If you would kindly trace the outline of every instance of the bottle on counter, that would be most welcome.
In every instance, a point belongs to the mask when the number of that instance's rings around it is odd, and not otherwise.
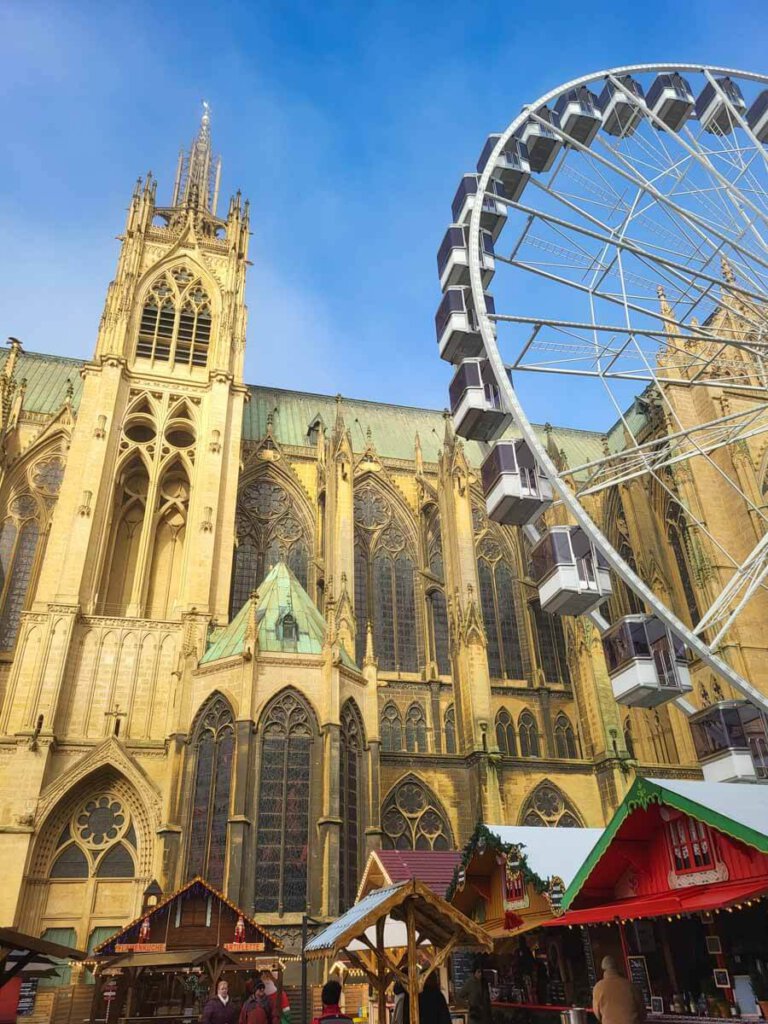
[[[706,996],[702,991],[698,998],[697,1005],[697,1009],[698,1015],[704,1017],[708,1016],[708,1004]]]
[[[731,1017],[740,1017],[740,1008],[738,1003],[734,1000],[730,1007],[730,1013]]]

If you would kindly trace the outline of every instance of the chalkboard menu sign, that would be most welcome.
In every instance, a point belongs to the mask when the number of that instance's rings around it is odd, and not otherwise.
[[[18,1004],[17,1009],[17,1016],[28,1016],[33,1013],[35,1004],[38,982],[38,978],[23,978],[21,984]]]
[[[651,1008],[651,988],[647,965],[646,956],[628,956],[627,961],[630,975],[630,979],[642,992],[645,1006]]]
[[[460,949],[455,950],[451,957],[451,973],[454,989],[454,996],[458,997],[459,993],[465,982],[471,976],[473,964],[478,952],[468,949]]]
[[[559,1006],[564,1006],[566,1003],[566,998],[565,987],[563,981],[559,979],[550,979],[548,983],[548,1001],[550,1005]]]
[[[587,928],[581,928],[581,936],[584,952],[589,984],[593,988],[597,981],[593,950],[589,933]]]

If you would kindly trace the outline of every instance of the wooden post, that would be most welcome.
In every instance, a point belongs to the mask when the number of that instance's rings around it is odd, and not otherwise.
[[[386,1007],[387,967],[386,954],[384,946],[384,934],[385,918],[380,918],[376,923],[377,969],[378,978],[377,995],[377,1024],[388,1024],[386,1017],[387,1013]]]
[[[410,1024],[419,1024],[419,1010],[418,999],[420,990],[418,974],[415,918],[413,906],[413,901],[409,899],[407,903],[406,915],[407,935],[408,992],[409,998]]]

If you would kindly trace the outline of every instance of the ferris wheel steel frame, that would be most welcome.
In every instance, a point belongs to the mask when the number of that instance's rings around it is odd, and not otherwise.
[[[557,496],[576,522],[603,554],[614,572],[682,641],[703,663],[721,675],[736,691],[768,713],[768,696],[764,695],[713,651],[742,607],[768,576],[768,532],[757,544],[746,560],[736,567],[735,574],[695,627],[690,629],[646,584],[628,565],[596,525],[566,480],[574,471],[561,474],[528,419],[508,375],[509,370],[543,370],[521,365],[520,360],[544,323],[559,324],[575,327],[577,323],[488,313],[481,273],[480,224],[483,204],[497,161],[512,136],[531,118],[553,132],[572,149],[583,152],[599,163],[604,163],[638,189],[636,200],[645,193],[684,216],[685,220],[696,222],[703,241],[713,246],[713,257],[726,245],[768,268],[768,244],[751,221],[746,224],[739,240],[748,229],[756,238],[765,253],[764,259],[713,229],[712,225],[688,210],[683,210],[642,176],[638,177],[627,160],[614,149],[613,153],[627,167],[617,167],[605,157],[579,142],[556,125],[539,116],[536,112],[563,94],[596,81],[609,81],[657,127],[666,127],[641,98],[628,91],[618,76],[647,73],[702,73],[727,107],[734,120],[746,133],[756,151],[768,165],[768,150],[756,137],[714,77],[722,74],[768,86],[768,76],[728,68],[676,63],[631,65],[596,72],[577,78],[547,93],[523,110],[500,135],[478,179],[477,194],[470,216],[467,249],[470,285],[485,356],[489,361],[499,388],[504,409],[511,417],[537,461],[546,474]],[[659,337],[670,338],[664,333],[667,326],[679,330],[679,324],[653,310],[629,303],[621,269],[621,250],[637,252],[639,247],[619,236],[592,214],[563,199],[564,206],[572,205],[579,216],[591,221],[605,233],[602,237],[592,231],[594,239],[616,248],[624,300],[604,293],[598,297],[624,305],[626,314],[633,305],[637,312],[661,321]],[[493,323],[505,321],[531,324],[534,333],[516,362],[508,365],[499,353]],[[679,132],[668,132],[682,144],[690,157],[703,164],[708,173],[714,172],[724,188],[733,198],[736,210],[743,216],[745,207],[768,224],[768,215],[755,207],[753,202],[732,182],[717,172],[707,160],[683,139]],[[710,646],[696,633],[716,620],[717,609],[740,588],[746,591]],[[646,374],[624,374],[574,369],[566,372],[594,377],[681,384],[680,378],[660,378],[648,364]],[[494,253],[499,262],[517,265],[514,257],[535,217],[552,217],[520,202],[494,195],[495,200],[528,215],[529,220],[509,259]],[[622,333],[622,328],[592,323],[578,324],[589,331]],[[718,468],[705,451],[694,442],[686,458],[703,457]],[[765,301],[765,296],[735,284],[733,290],[749,298]],[[708,283],[707,292],[721,282],[714,276],[697,271],[695,275]],[[568,149],[560,154],[549,183],[556,177],[568,156]],[[684,266],[662,258],[655,261],[674,271],[685,272]],[[674,701],[686,714],[696,710],[683,697]],[[735,341],[722,343],[723,348],[733,345],[754,353],[754,346]],[[673,440],[689,439],[696,431],[682,430],[671,436]],[[632,325],[627,314],[625,331],[628,339],[639,332]],[[550,185],[539,181],[531,174],[528,183],[548,191]],[[590,615],[602,631],[607,625],[599,612]],[[715,340],[701,327],[697,333],[701,340],[711,342]],[[768,408],[765,402],[754,414],[754,419]],[[700,430],[724,422],[719,420],[696,428]],[[531,539],[535,538],[536,530],[528,527],[526,531]],[[638,455],[638,447],[631,447],[626,455]],[[753,386],[750,390],[765,394],[765,388]],[[542,372],[563,373],[556,366]],[[720,239],[720,247],[713,245],[712,234]],[[568,287],[574,287],[574,281],[560,279]],[[570,225],[576,230],[590,232],[586,227]],[[623,236],[630,219],[624,218]],[[595,294],[587,284],[582,290]],[[646,463],[639,473],[648,473]],[[525,270],[533,269],[518,263]]]

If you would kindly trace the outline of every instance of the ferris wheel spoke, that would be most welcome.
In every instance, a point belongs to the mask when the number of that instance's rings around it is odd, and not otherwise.
[[[743,203],[757,216],[768,224],[768,215],[743,194],[739,189],[717,170],[703,154],[684,140],[678,132],[674,137],[695,160],[702,164],[709,172],[728,191],[736,198],[735,208],[741,212]],[[614,76],[610,76],[611,82],[636,106],[659,128],[665,129],[664,123],[648,106],[645,100],[641,100],[629,91],[622,82]],[[756,232],[756,236],[765,249],[766,245],[763,237]],[[733,110],[729,101],[729,109]]]

